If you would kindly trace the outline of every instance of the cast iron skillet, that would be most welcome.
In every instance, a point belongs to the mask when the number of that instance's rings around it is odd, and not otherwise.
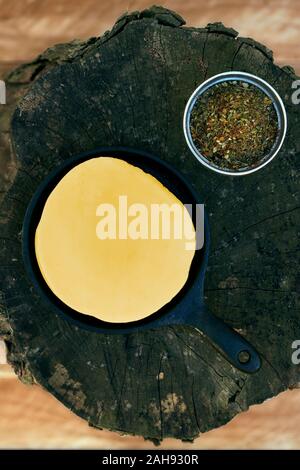
[[[190,325],[203,332],[218,348],[234,366],[243,371],[248,373],[257,371],[261,364],[259,355],[253,347],[241,336],[221,320],[209,312],[203,301],[203,291],[205,272],[208,258],[210,237],[207,216],[205,216],[204,247],[196,251],[191,266],[187,282],[177,295],[167,304],[158,311],[144,319],[128,323],[111,323],[99,320],[91,316],[83,315],[63,303],[50,289],[44,280],[39,268],[36,257],[34,243],[35,232],[48,196],[65,174],[78,164],[95,157],[107,156],[120,158],[140,168],[154,176],[185,204],[195,204],[201,202],[196,193],[182,175],[169,165],[158,158],[146,152],[122,147],[100,147],[92,151],[70,158],[49,174],[37,190],[29,205],[24,219],[22,239],[23,247],[23,257],[26,270],[31,281],[43,299],[59,314],[67,320],[75,323],[79,326],[101,333],[121,334],[150,329],[154,329],[169,325]],[[193,221],[195,225],[195,211],[193,211]]]

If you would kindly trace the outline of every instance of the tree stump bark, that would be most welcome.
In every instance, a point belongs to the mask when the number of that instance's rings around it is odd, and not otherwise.
[[[299,209],[300,107],[292,104],[292,82],[297,78],[290,67],[280,68],[273,63],[271,51],[253,40],[239,37],[237,32],[218,23],[200,29],[183,27],[185,21],[175,13],[158,7],[123,15],[103,37],[55,46],[42,54],[36,60],[13,71],[7,77],[9,104],[1,109],[1,158],[9,159],[13,183],[6,182],[1,209],[0,269],[1,289],[0,334],[8,346],[9,359],[22,381],[39,383],[70,409],[96,427],[143,436],[157,443],[168,436],[191,441],[201,433],[223,424],[253,404],[259,403],[300,382],[300,369],[291,360],[293,340],[300,339],[299,304]],[[145,149],[160,156],[185,174],[203,197],[211,226],[211,249],[205,287],[206,300],[210,309],[248,339],[260,353],[263,363],[259,373],[248,375],[234,368],[216,350],[205,336],[188,327],[170,327],[159,330],[120,336],[101,335],[83,330],[61,319],[39,298],[25,274],[21,252],[21,236],[24,213],[32,195],[45,176],[64,159],[101,145],[122,145]],[[258,75],[273,85],[284,100],[288,115],[288,135],[283,148],[274,161],[259,172],[239,178],[220,175],[205,169],[189,152],[182,131],[182,117],[186,101],[196,86],[212,75],[229,70],[240,70]]]

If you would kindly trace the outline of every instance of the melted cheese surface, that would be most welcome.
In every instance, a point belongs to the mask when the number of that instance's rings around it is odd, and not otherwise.
[[[176,239],[174,235],[167,239],[130,239],[120,239],[117,233],[116,239],[100,239],[97,235],[97,225],[101,219],[97,214],[97,208],[101,203],[112,204],[116,209],[116,220],[118,221],[119,196],[127,196],[127,204],[141,203],[147,207],[151,214],[151,204],[179,204],[187,212],[181,202],[153,176],[119,158],[97,157],[86,161],[76,166],[63,177],[48,197],[35,234],[35,247],[38,264],[41,272],[50,289],[66,304],[82,314],[90,315],[104,321],[124,323],[142,319],[155,312],[167,303],[179,292],[186,282],[195,250],[186,249],[187,238]],[[190,229],[195,230],[188,214]],[[128,223],[135,217],[128,216]]]

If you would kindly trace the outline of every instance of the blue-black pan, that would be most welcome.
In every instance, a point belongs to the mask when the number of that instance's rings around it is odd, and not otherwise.
[[[188,325],[202,331],[234,366],[245,372],[252,373],[257,371],[260,367],[261,362],[258,354],[252,345],[220,319],[208,311],[203,299],[204,282],[209,252],[210,237],[208,220],[205,214],[204,233],[204,245],[202,249],[196,250],[185,285],[175,297],[158,311],[142,320],[128,323],[110,323],[99,320],[92,316],[83,315],[63,303],[51,290],[46,283],[40,271],[36,258],[34,241],[36,229],[41,217],[44,206],[49,195],[64,175],[70,171],[73,167],[91,158],[106,156],[120,158],[154,176],[180,200],[185,204],[195,205],[202,202],[192,187],[182,175],[168,164],[157,157],[143,151],[121,147],[100,147],[95,150],[78,155],[65,161],[47,176],[35,193],[27,209],[24,220],[22,236],[24,264],[29,278],[43,300],[65,319],[71,322],[75,322],[78,326],[95,331],[101,334],[123,334],[150,329],[155,329],[170,325]]]

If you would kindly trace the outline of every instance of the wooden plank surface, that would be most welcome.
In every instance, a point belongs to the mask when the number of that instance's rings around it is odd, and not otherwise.
[[[63,42],[77,38],[84,38],[101,34],[111,27],[117,17],[127,10],[140,10],[153,4],[153,0],[84,0],[24,0],[0,0],[0,61],[25,60],[33,57],[52,44],[58,42]],[[263,43],[275,51],[275,59],[282,63],[288,63],[297,67],[299,63],[299,54],[298,50],[300,23],[299,2],[292,0],[249,0],[245,3],[238,0],[208,0],[202,3],[197,0],[168,0],[160,3],[165,7],[175,10],[185,18],[188,24],[195,26],[202,26],[209,22],[222,21],[225,25],[230,26],[238,30],[241,36],[250,36]]]
[[[8,366],[0,366],[0,401],[1,405],[0,424],[0,448],[58,448],[89,449],[93,448],[102,449],[155,449],[154,444],[139,437],[122,436],[106,431],[101,431],[91,428],[82,420],[70,412],[52,396],[37,386],[26,386],[15,379]],[[202,435],[192,445],[171,439],[166,439],[162,444],[160,449],[258,449],[291,449],[300,448],[300,435],[298,431],[300,422],[300,392],[296,390],[286,392],[262,405],[252,407],[248,412],[242,413],[225,426]]]
[[[6,349],[5,345],[3,341],[0,341],[0,366],[6,364]]]
[[[28,60],[52,44],[67,41],[77,37],[83,38],[101,34],[112,25],[116,17],[128,9],[133,10],[145,8],[153,3],[143,0],[129,1],[107,0],[87,0],[83,2],[76,0],[13,0],[9,2],[0,0],[0,58],[2,72],[9,69],[15,62]],[[140,438],[122,437],[112,433],[91,429],[81,420],[68,411],[51,396],[36,386],[30,387],[21,384],[7,365],[0,365],[0,401],[1,405],[0,426],[0,448],[29,448],[153,448],[152,444]],[[192,26],[200,26],[212,21],[222,21],[238,30],[242,36],[251,36],[273,49],[275,60],[281,64],[290,64],[300,73],[298,42],[300,27],[300,4],[292,0],[276,0],[268,1],[251,0],[242,4],[239,0],[209,0],[202,4],[196,0],[170,0],[162,3],[164,6],[178,11]],[[204,435],[195,441],[191,448],[274,448],[291,449],[300,447],[300,438],[297,432],[300,422],[300,392],[296,390],[287,392],[259,406],[252,407],[249,411],[240,415],[227,425]],[[161,448],[190,448],[188,444],[166,439]],[[0,343],[0,364],[5,362],[5,349]]]

